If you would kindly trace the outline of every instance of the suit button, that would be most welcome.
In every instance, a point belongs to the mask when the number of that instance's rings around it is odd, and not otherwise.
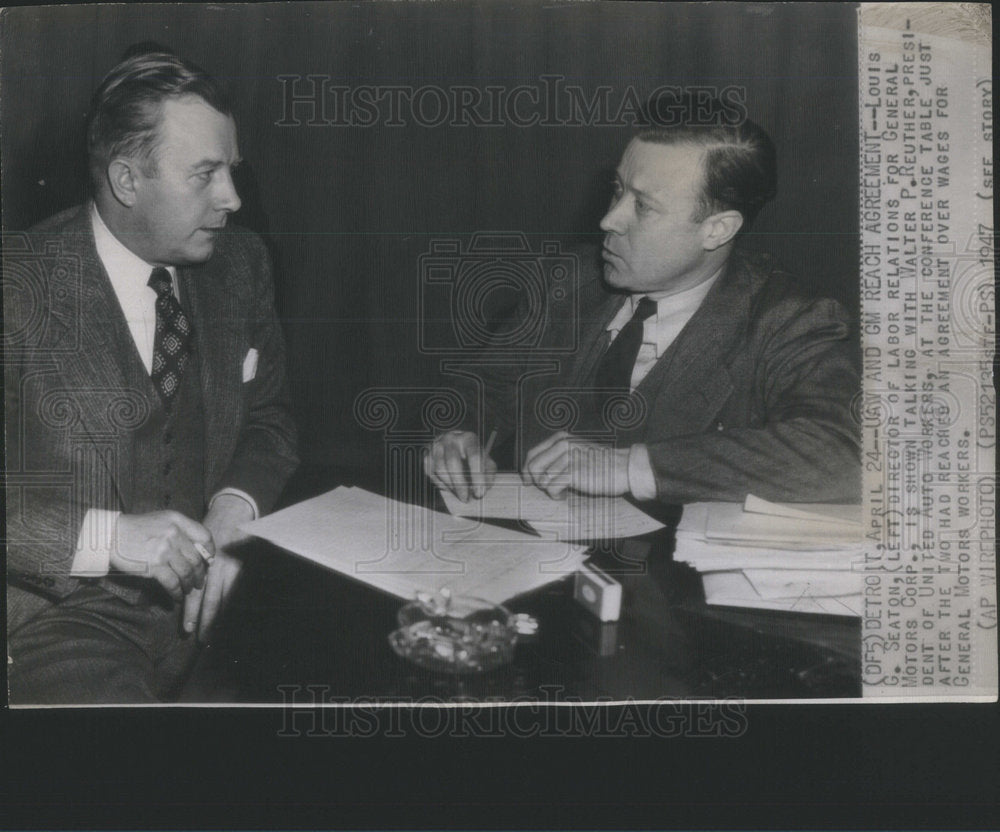
[[[52,587],[55,585],[55,579],[50,577],[46,577],[43,582],[45,586]]]
[[[172,463],[168,462],[164,464],[163,469],[163,475],[167,475],[171,472],[172,468]]]
[[[164,444],[169,445],[172,441],[173,437],[171,432],[166,432],[163,438]]]
[[[169,506],[171,499],[171,494],[167,492],[164,496],[164,503]]]

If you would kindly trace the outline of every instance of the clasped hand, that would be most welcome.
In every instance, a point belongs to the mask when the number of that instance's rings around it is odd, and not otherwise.
[[[561,430],[535,446],[527,453],[521,472],[522,481],[527,485],[532,483],[553,498],[563,497],[568,490],[596,496],[618,496],[628,492],[628,448],[620,449],[583,440]],[[469,496],[481,497],[494,482],[497,466],[491,457],[483,453],[478,436],[472,432],[454,431],[440,437],[432,444],[424,461],[425,472],[435,485],[454,494],[465,503]]]

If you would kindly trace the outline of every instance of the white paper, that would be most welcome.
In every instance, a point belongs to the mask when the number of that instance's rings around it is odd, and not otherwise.
[[[751,568],[827,570],[858,570],[863,567],[864,555],[861,548],[814,549],[805,550],[739,545],[725,545],[693,539],[678,538],[673,559],[688,563],[700,571],[715,569]]]
[[[678,538],[691,538],[703,540],[778,547],[809,548],[848,548],[857,546],[862,540],[862,527],[853,524],[827,520],[809,520],[801,518],[745,512],[742,503],[694,503],[686,506],[677,531]]]
[[[713,572],[702,575],[706,600],[709,605],[733,606],[803,613],[860,616],[862,608],[862,593],[832,597],[805,593],[793,598],[763,598],[744,573],[738,570],[729,572]]]
[[[390,500],[360,489],[342,487],[242,526],[244,531],[267,540],[309,560],[401,598],[412,599],[418,591],[438,592],[447,587],[453,594],[474,596],[497,604],[575,572],[585,558],[583,547],[545,540],[529,535],[435,512],[413,505]]]
[[[744,512],[774,516],[826,522],[831,521],[844,524],[848,527],[862,526],[862,506],[858,504],[800,504],[774,503],[752,495],[748,495],[743,506]]]
[[[536,486],[523,484],[519,475],[515,473],[498,474],[491,488],[480,498],[471,497],[464,503],[448,491],[442,490],[442,496],[450,513],[457,516],[479,519],[515,519],[529,523],[545,537],[566,541],[610,540],[639,536],[663,528],[664,524],[650,516],[622,497],[595,497],[573,493],[567,494],[565,499],[553,499]]]

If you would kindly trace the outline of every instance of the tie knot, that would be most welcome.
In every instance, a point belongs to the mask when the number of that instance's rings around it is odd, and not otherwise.
[[[162,297],[166,295],[172,295],[173,291],[172,280],[170,273],[166,268],[156,266],[153,270],[147,284],[151,288],[157,293],[158,297]]]
[[[640,300],[636,307],[633,318],[639,321],[644,321],[656,313],[658,304],[647,296],[643,296]]]

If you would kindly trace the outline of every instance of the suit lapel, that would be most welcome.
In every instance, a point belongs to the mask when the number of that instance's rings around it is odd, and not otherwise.
[[[129,384],[126,362],[140,360],[110,281],[97,255],[87,207],[83,207],[56,237],[70,269],[53,271],[50,297],[51,345],[65,387],[54,394],[74,404],[76,420],[69,431],[88,436],[91,448],[113,448],[113,452],[99,454],[109,472],[122,505],[131,466],[130,438],[132,429],[142,424],[148,417],[152,405],[146,391]]]
[[[750,288],[746,273],[739,261],[732,259],[718,282],[669,348],[637,388],[637,393],[647,398],[651,416],[646,423],[646,433],[654,431],[659,435],[678,435],[701,432],[733,391],[733,383],[727,369],[731,351],[748,324]]]

